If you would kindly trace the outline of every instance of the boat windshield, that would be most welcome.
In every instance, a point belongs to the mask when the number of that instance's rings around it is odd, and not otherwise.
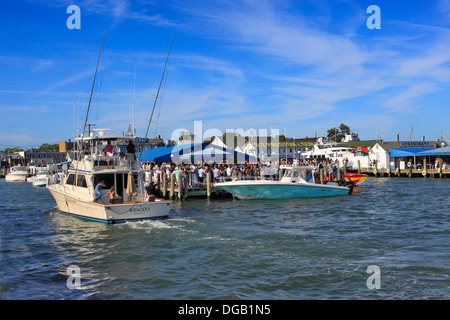
[[[284,177],[291,178],[296,177],[294,178],[298,177],[298,171],[295,171],[287,170],[284,175]]]
[[[306,182],[309,182],[312,178],[313,174],[313,170],[310,168],[303,168],[305,169],[297,170],[286,170],[286,171],[283,176],[283,177],[290,178],[300,178]]]

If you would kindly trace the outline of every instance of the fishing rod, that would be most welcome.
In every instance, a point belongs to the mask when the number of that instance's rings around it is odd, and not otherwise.
[[[152,119],[155,108],[159,94],[161,86],[163,81],[166,68],[170,54],[173,41],[173,36],[170,45],[168,54],[166,60],[163,72],[160,83],[158,88],[157,93],[153,107],[150,119],[148,123],[148,124],[146,133],[144,141],[147,137],[148,133]]]
[[[85,119],[83,131],[82,130],[83,136],[84,136],[87,124],[90,107],[94,89],[98,68],[99,63],[101,55],[103,44],[104,39],[106,30],[105,29],[103,35],[102,39],[101,46],[99,54],[95,72],[93,82],[89,100],[88,107],[86,115],[86,119]]]
[[[141,141],[140,146],[140,155],[139,157],[141,160],[144,152],[143,147],[147,138],[150,126],[153,116],[156,105],[159,95],[162,83],[164,78],[165,72],[169,58],[173,42],[173,36],[172,38],[169,49],[166,59],[163,71],[159,85],[154,103],[151,114],[148,124],[145,136],[145,138]]]

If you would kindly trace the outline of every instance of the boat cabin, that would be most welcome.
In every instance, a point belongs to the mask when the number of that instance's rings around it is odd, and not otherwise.
[[[281,179],[281,182],[300,183],[315,183],[314,175],[315,169],[314,167],[284,167],[284,173]]]
[[[102,203],[109,203],[109,198],[106,194],[110,191],[112,186],[114,186],[116,195],[115,203],[119,203],[131,201],[142,201],[145,193],[142,178],[140,175],[141,166],[139,160],[135,156],[127,158],[126,147],[129,141],[133,142],[138,149],[136,142],[138,138],[134,136],[119,136],[105,135],[103,130],[109,129],[101,129],[98,134],[92,134],[86,138],[81,137],[76,139],[78,143],[77,150],[64,182],[67,187],[72,187],[74,192],[78,193],[80,197],[93,199],[95,187],[103,180],[106,186],[101,188],[102,198]],[[105,147],[111,143],[110,152]]]

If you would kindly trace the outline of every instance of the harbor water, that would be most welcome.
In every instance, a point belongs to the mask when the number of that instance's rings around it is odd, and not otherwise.
[[[185,201],[173,201],[169,218],[164,220],[137,222],[113,225],[86,221],[59,212],[51,195],[45,188],[35,188],[28,182],[12,183],[0,179],[0,300],[45,299],[86,300],[94,299],[209,300],[219,299],[260,300],[335,299],[450,299],[449,197],[450,181],[446,179],[410,178],[381,178],[370,178],[352,194],[338,197],[280,200],[189,199]],[[72,270],[77,270],[78,282],[71,282]]]

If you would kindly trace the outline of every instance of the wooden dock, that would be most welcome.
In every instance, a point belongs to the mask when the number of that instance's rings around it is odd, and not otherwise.
[[[439,178],[450,178],[450,169],[400,169],[395,169],[391,170],[385,169],[365,169],[361,168],[359,171],[360,173],[367,174],[371,176],[384,177],[406,177]],[[347,170],[347,172],[358,172],[358,170]]]

